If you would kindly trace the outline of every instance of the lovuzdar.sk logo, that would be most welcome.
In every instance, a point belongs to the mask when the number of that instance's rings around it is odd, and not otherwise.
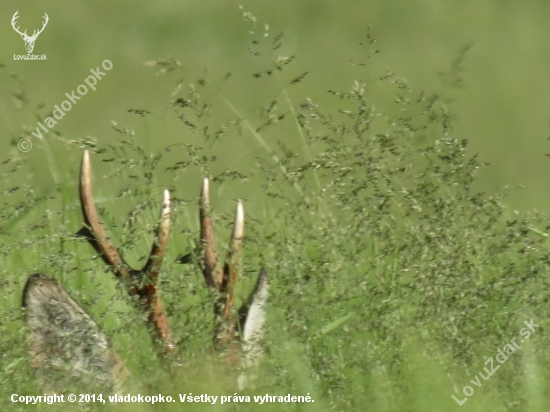
[[[32,54],[34,49],[36,40],[43,31],[48,23],[49,19],[48,15],[45,12],[43,17],[44,19],[42,27],[38,30],[33,30],[33,35],[28,35],[26,30],[22,32],[17,24],[17,20],[19,17],[17,10],[12,17],[11,24],[14,30],[21,36],[25,43],[25,47],[28,55],[14,55],[14,60],[46,60],[46,55],[36,55]]]

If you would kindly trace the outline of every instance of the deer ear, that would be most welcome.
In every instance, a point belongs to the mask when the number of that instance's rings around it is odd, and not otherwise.
[[[38,379],[47,389],[55,391],[67,388],[92,387],[96,390],[118,390],[129,376],[128,371],[97,324],[64,289],[54,280],[42,274],[34,274],[27,279],[23,294],[23,304],[30,333],[29,343],[33,360],[32,364]]]

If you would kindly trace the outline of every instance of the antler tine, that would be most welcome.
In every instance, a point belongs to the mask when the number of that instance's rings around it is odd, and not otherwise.
[[[157,231],[157,238],[153,245],[147,262],[142,271],[143,272],[149,273],[149,279],[151,283],[156,283],[158,278],[159,272],[164,256],[170,228],[170,212],[171,208],[170,201],[170,194],[168,190],[164,190],[163,198]]]
[[[93,236],[89,239],[106,263],[114,268],[116,276],[125,280],[128,287],[128,291],[131,296],[137,296],[143,308],[148,314],[147,321],[163,345],[165,353],[174,352],[177,348],[170,331],[168,320],[162,305],[157,288],[160,269],[164,255],[169,234],[170,222],[170,195],[168,190],[164,191],[163,201],[157,231],[157,238],[153,245],[147,262],[143,268],[139,271],[130,268],[121,257],[118,251],[110,242],[99,220],[93,197],[91,182],[91,164],[88,151],[85,151],[82,159],[80,182],[80,193],[82,209],[86,225],[90,227]],[[141,276],[135,277],[137,275],[147,275],[145,281],[140,285],[138,281]]]
[[[216,347],[221,348],[227,348],[227,345],[238,339],[238,324],[234,320],[232,309],[234,301],[234,292],[238,271],[237,272],[244,229],[244,209],[241,201],[237,203],[235,221],[230,241],[230,247],[223,272],[223,279],[219,291],[221,292],[215,308],[216,317],[216,321],[214,342]]]
[[[201,242],[204,249],[204,257],[202,269],[207,285],[218,290],[219,291],[221,287],[223,278],[223,273],[218,261],[215,246],[215,240],[212,221],[210,214],[209,189],[209,182],[208,178],[204,178],[200,199],[200,224],[201,228],[200,235]]]
[[[238,265],[240,258],[240,253],[242,246],[242,242],[244,231],[244,209],[241,201],[239,201],[237,205],[234,225],[232,235],[231,234],[230,247],[224,269],[224,277],[221,291],[226,293],[226,301],[222,313],[223,318],[227,319],[231,319],[231,310],[233,305],[234,299],[233,295],[238,275]]]
[[[170,330],[167,317],[163,309],[159,294],[158,287],[159,272],[164,256],[170,228],[170,194],[168,190],[165,190],[157,230],[157,238],[152,247],[150,255],[146,264],[140,273],[148,274],[148,278],[144,285],[139,292],[149,313],[148,316],[148,323],[153,326],[159,340],[163,342],[165,353],[175,352],[177,348]]]
[[[80,197],[83,216],[86,224],[91,230],[92,237],[88,238],[95,248],[101,255],[106,264],[113,267],[116,275],[130,284],[132,280],[129,269],[121,257],[118,251],[112,244],[108,238],[104,229],[99,220],[93,196],[92,187],[91,165],[89,152],[85,149],[82,161],[80,175]]]

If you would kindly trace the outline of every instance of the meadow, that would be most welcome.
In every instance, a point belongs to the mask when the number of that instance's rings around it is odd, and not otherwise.
[[[527,7],[493,1],[451,3],[432,0],[413,5],[398,1],[364,1],[268,2],[263,5],[219,1],[204,5],[166,1],[154,6],[121,2],[115,6],[49,2],[49,24],[36,42],[35,53],[49,56],[46,62],[12,61],[12,54],[24,53],[23,42],[7,23],[0,30],[8,40],[1,45],[2,131],[0,226],[1,282],[6,297],[0,302],[0,405],[2,410],[164,410],[415,411],[546,411],[549,405],[550,360],[548,255],[550,224],[543,211],[550,200],[544,176],[548,173],[546,103],[550,83],[544,74],[550,62],[544,53],[548,5],[531,1]],[[9,401],[12,394],[37,395],[42,393],[34,378],[25,341],[26,332],[20,296],[26,277],[38,271],[54,276],[100,325],[132,374],[132,393],[173,395],[262,396],[307,395],[316,402],[298,403],[154,404],[25,405]],[[213,214],[221,252],[229,239],[236,200],[243,200],[246,215],[244,245],[237,301],[242,303],[263,266],[271,283],[263,358],[255,384],[237,394],[234,371],[203,367],[212,350],[212,300],[198,267],[200,182],[203,177],[211,178]],[[86,240],[76,234],[83,224],[78,195],[78,169],[83,150],[90,150],[94,172],[94,190],[102,221],[131,266],[143,265],[151,246],[163,189],[169,189],[173,200],[172,229],[161,277],[162,295],[185,368],[166,370],[165,361],[151,342],[140,313]],[[86,83],[91,69],[106,73],[40,140],[34,135],[73,90]],[[44,5],[20,6],[22,27],[40,27]],[[18,6],[9,1],[3,19],[9,21]],[[182,254],[190,256],[188,264],[180,264]]]

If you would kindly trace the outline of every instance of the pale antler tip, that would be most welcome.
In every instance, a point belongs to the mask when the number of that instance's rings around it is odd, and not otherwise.
[[[84,195],[88,197],[92,197],[91,190],[91,165],[90,156],[88,150],[85,150],[83,154],[81,166],[80,179],[80,186],[81,196]],[[91,199],[86,199],[87,203]]]
[[[208,199],[209,197],[209,180],[208,178],[204,178],[201,192],[201,196],[203,199]]]
[[[83,169],[89,169],[90,165],[90,156],[88,150],[85,150],[83,154],[82,163]]]
[[[234,238],[238,239],[242,238],[244,231],[244,210],[243,206],[242,201],[239,200],[237,204],[235,222],[234,234]]]
[[[167,231],[170,224],[170,220],[169,216],[171,209],[170,197],[170,193],[169,190],[164,190],[163,195],[163,201],[161,209],[161,215],[160,217],[161,221],[160,223],[162,231]]]

